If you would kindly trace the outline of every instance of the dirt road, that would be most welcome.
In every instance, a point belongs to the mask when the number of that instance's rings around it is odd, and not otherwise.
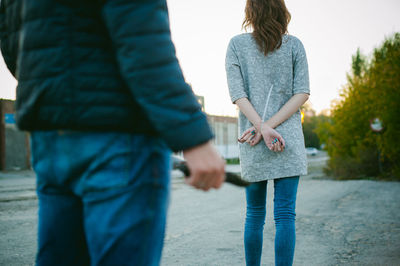
[[[298,192],[296,225],[297,235],[294,265],[400,265],[400,182],[380,182],[363,180],[347,181],[333,181],[324,178],[320,165],[324,163],[324,155],[310,159],[312,172],[309,176],[301,177]],[[204,193],[188,187],[177,177],[173,181],[167,231],[162,261],[162,265],[244,265],[243,238],[243,228],[245,208],[244,190],[225,184],[221,190]],[[13,176],[0,174],[0,265],[33,265],[36,247],[37,201],[34,195],[34,180],[32,173],[24,172]],[[268,185],[267,216],[264,234],[263,265],[274,265],[273,241],[275,232],[273,218],[273,185],[271,181]]]

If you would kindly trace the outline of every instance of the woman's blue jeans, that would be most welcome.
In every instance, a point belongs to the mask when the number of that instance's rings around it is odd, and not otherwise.
[[[39,220],[37,265],[138,265],[147,266],[159,265],[163,243],[168,201],[170,164],[170,151],[160,139],[146,136],[124,133],[61,131],[36,131],[31,134],[32,154],[33,166],[37,175],[37,190],[39,201]]]
[[[294,256],[295,244],[296,237],[295,234],[295,210],[297,189],[299,180],[298,176],[294,177],[290,177],[274,179],[274,217],[276,229],[275,242],[275,266],[287,266],[292,265]],[[260,265],[262,252],[263,238],[263,230],[265,222],[266,212],[266,205],[267,181],[252,183],[246,190],[247,210],[246,215],[244,239],[246,263],[247,266]]]

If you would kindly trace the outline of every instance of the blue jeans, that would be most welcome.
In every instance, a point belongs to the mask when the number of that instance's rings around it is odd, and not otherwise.
[[[39,216],[37,265],[159,265],[164,237],[169,191],[170,151],[161,140],[148,136],[123,133],[107,133],[63,131],[35,131],[31,135],[33,165],[37,175],[37,190],[39,201]]]
[[[295,245],[295,210],[297,189],[299,180],[299,176],[274,179],[274,217],[276,229],[275,242],[275,265],[280,266],[292,265],[293,261]],[[263,231],[265,222],[266,210],[266,203],[267,181],[252,183],[246,190],[247,210],[246,215],[244,241],[245,249],[246,265],[251,266],[256,265],[260,265],[261,259],[263,240]]]

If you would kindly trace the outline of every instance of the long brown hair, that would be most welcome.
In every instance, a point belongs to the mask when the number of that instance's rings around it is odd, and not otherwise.
[[[260,50],[266,55],[271,52],[280,47],[282,43],[282,38],[285,33],[287,33],[287,28],[291,18],[291,16],[285,5],[284,0],[247,0],[245,11],[245,18],[242,25],[244,29],[251,27],[254,29],[252,34]]]

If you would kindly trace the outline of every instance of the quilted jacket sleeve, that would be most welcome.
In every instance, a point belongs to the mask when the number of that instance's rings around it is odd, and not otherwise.
[[[2,55],[7,66],[10,71],[15,78],[16,75],[16,65],[18,49],[18,37],[21,20],[20,12],[21,10],[21,1],[1,0],[0,3],[0,44]]]
[[[190,86],[185,83],[179,64],[175,55],[175,49],[171,40],[166,0],[105,0],[102,6],[102,16],[114,46],[121,74],[136,101],[140,104],[153,125],[172,150],[176,151],[186,149],[205,142],[212,138],[212,133],[207,121],[206,117],[191,90]]]

